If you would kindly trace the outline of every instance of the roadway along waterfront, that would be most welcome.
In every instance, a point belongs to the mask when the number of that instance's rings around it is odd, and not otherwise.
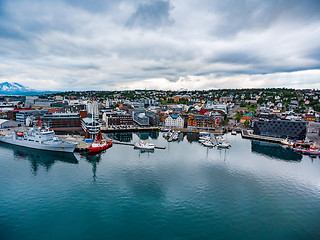
[[[225,139],[233,145],[229,150],[203,147],[197,140],[198,134],[180,134],[179,141],[167,142],[160,132],[151,132],[133,133],[109,133],[108,136],[122,142],[133,143],[140,139],[167,148],[146,152],[136,150],[131,146],[116,144],[101,154],[90,156],[85,153],[63,154],[46,152],[0,144],[0,240],[78,239],[228,239],[320,239],[320,159],[300,155],[277,144],[242,139],[240,134],[236,135],[227,134]]]

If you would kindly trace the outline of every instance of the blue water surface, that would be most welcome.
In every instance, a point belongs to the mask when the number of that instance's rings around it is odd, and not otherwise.
[[[0,143],[0,240],[87,239],[229,239],[320,239],[320,159],[297,154],[276,144],[252,142],[230,134],[224,137],[233,145],[229,150],[202,147],[197,141],[198,136],[194,134],[185,135],[181,134],[178,142],[167,142],[160,133],[126,133],[113,136],[123,141],[136,141],[140,138],[160,146],[166,146],[165,150],[156,149],[153,153],[134,150],[132,146],[116,145],[101,154],[93,156],[78,153],[72,154],[64,154],[44,152]]]

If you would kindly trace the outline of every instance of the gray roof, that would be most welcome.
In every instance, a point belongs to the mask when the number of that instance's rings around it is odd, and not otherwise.
[[[2,124],[9,121],[10,120],[4,119],[0,119],[0,124]]]

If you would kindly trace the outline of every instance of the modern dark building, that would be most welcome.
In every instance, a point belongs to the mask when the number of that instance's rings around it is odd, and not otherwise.
[[[150,126],[159,126],[160,121],[160,117],[156,114],[153,112],[148,111],[148,112],[145,113],[145,116],[149,118],[149,122]]]
[[[133,114],[133,118],[134,122],[138,124],[140,126],[149,126],[149,119],[145,114],[145,113],[138,111],[139,112],[134,112]]]
[[[288,138],[286,137],[293,139],[304,140],[306,136],[307,130],[307,123],[304,121],[294,121],[278,119],[274,119],[270,120],[254,120],[253,122],[253,126],[254,134],[258,135],[274,137],[283,138]]]
[[[41,118],[41,122],[42,126],[46,126],[55,131],[80,131],[82,130],[81,123],[81,118],[79,113],[48,113]]]

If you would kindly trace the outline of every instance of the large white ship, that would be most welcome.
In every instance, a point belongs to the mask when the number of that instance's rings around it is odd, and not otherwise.
[[[77,142],[70,142],[64,141],[55,136],[54,131],[47,129],[42,129],[32,128],[26,132],[14,132],[10,134],[6,135],[0,135],[0,142],[2,142],[19,146],[36,149],[42,150],[62,152],[73,152],[76,146],[77,146]]]

